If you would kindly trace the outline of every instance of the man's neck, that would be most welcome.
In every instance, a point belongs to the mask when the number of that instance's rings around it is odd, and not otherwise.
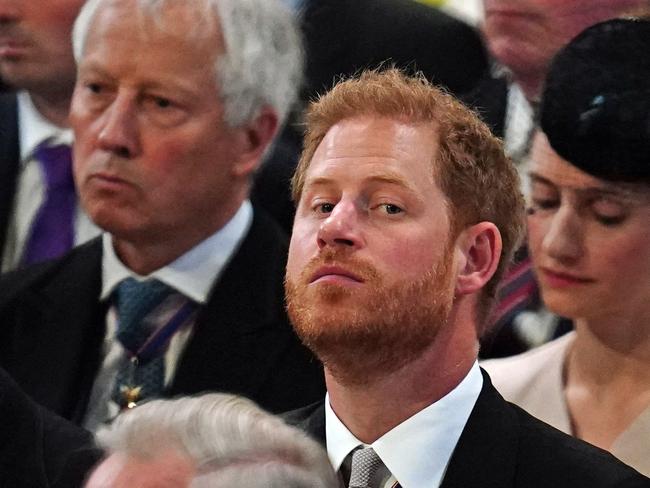
[[[442,329],[432,344],[416,359],[391,374],[376,378],[363,385],[341,384],[326,368],[325,372],[327,387],[332,408],[338,417],[353,435],[363,442],[370,444],[418,412],[442,398],[455,388],[469,372],[477,357],[478,347],[474,325],[465,324],[464,326],[449,326]]]
[[[234,217],[246,197],[244,187],[238,196],[232,199],[226,207],[222,207],[219,212],[215,212],[211,221],[204,220],[200,226],[195,222],[183,228],[178,228],[174,231],[168,231],[165,236],[140,229],[130,235],[119,236],[112,234],[113,244],[115,252],[124,265],[141,276],[145,276],[171,263],[220,230]]]
[[[71,100],[71,93],[61,94],[54,94],[44,95],[29,91],[29,95],[35,108],[41,115],[44,118],[54,125],[61,128],[68,128],[69,124],[68,117]]]

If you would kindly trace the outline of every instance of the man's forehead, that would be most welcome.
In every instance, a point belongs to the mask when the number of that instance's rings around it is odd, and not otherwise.
[[[136,0],[102,0],[99,5],[90,23],[89,34],[101,23],[110,24],[128,24],[133,27],[137,27],[137,30],[130,32],[132,36],[139,35],[145,37],[162,33],[174,38],[189,40],[196,40],[208,38],[221,38],[220,26],[216,16],[208,7],[207,2],[198,1],[184,2],[172,1],[144,2]]]

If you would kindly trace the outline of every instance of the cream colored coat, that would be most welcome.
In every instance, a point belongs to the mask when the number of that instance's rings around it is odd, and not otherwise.
[[[571,422],[563,391],[563,367],[567,351],[576,334],[572,332],[540,347],[519,355],[507,358],[484,361],[480,365],[489,373],[495,388],[509,401],[518,405],[536,417],[564,432],[571,434]],[[614,455],[646,476],[650,476],[650,406],[616,439],[610,451]]]

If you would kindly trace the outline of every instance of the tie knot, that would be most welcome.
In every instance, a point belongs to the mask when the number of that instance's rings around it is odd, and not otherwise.
[[[372,447],[359,448],[352,452],[351,476],[350,477],[349,488],[369,488],[377,486],[376,476],[383,463]]]
[[[157,280],[139,281],[133,278],[127,278],[118,285],[116,292],[116,303],[118,315],[118,339],[130,349],[137,348],[145,340],[150,331],[145,327],[144,319],[149,314],[173,292],[172,288]]]
[[[69,146],[64,144],[54,145],[50,145],[46,142],[39,145],[36,149],[34,155],[36,159],[40,162],[44,172],[46,183],[47,190],[62,188],[74,189],[74,183],[72,173],[72,163],[71,150]]]

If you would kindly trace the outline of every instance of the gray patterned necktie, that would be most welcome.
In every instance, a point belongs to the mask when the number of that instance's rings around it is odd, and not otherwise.
[[[360,448],[353,451],[352,455],[351,474],[348,488],[378,488],[378,480],[375,479],[378,471],[383,465],[383,463],[372,447]]]

